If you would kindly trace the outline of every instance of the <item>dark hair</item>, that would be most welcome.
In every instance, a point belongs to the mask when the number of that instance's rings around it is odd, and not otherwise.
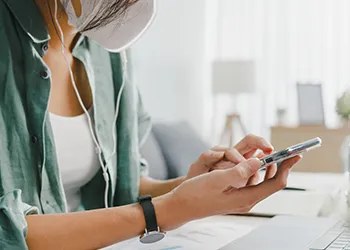
[[[79,30],[81,32],[99,28],[105,26],[111,22],[118,16],[125,14],[128,8],[136,2],[137,2],[137,0],[88,0],[92,2],[91,4],[97,5],[99,1],[103,1],[100,8],[97,12],[96,16],[91,19],[86,25]],[[63,6],[64,6],[68,4],[70,0],[62,0]]]

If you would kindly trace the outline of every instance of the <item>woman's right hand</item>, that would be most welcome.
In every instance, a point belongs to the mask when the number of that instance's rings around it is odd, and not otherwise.
[[[216,170],[206,174],[201,175],[186,181],[164,197],[165,201],[169,204],[167,207],[167,213],[171,214],[172,221],[167,220],[163,228],[165,230],[173,229],[189,221],[214,215],[229,214],[240,214],[249,212],[256,204],[278,191],[286,187],[288,175],[291,168],[300,161],[301,157],[297,156],[282,163],[274,177],[256,185],[251,185],[240,188],[234,188],[231,184],[246,182],[261,168],[259,159],[251,159],[244,161],[233,168],[222,170]]]

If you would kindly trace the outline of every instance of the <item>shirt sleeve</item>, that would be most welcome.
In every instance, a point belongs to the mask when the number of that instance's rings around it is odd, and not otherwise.
[[[0,197],[0,249],[9,249],[13,250],[20,249],[28,249],[26,242],[27,230],[27,223],[25,219],[25,216],[33,214],[38,214],[38,209],[27,204],[22,201],[21,194],[21,190],[15,190]]]
[[[152,126],[152,122],[151,117],[148,112],[147,113],[143,105],[141,96],[139,90],[138,93],[138,131],[139,147],[139,151],[142,146],[143,146],[147,139],[151,130]],[[148,164],[146,160],[141,155],[140,168],[140,176],[148,176],[149,170]]]

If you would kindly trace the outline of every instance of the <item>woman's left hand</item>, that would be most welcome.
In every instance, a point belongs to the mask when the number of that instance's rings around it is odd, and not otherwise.
[[[236,165],[245,160],[250,158],[256,154],[258,150],[261,151],[256,157],[261,158],[272,153],[274,149],[272,145],[266,140],[264,138],[253,135],[249,135],[244,138],[236,145],[232,148],[223,147],[219,146],[214,147],[210,150],[202,155],[195,163],[191,165],[190,169],[187,175],[187,179],[218,169],[226,169],[235,167]],[[235,188],[239,188],[248,185],[253,185],[258,183],[260,178],[259,176],[259,172],[258,172],[249,179],[247,183],[234,183]],[[273,177],[276,173],[277,169],[276,165],[272,165],[268,167],[265,176],[265,180]]]

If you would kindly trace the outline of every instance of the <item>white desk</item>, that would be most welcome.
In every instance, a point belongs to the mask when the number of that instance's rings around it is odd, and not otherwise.
[[[288,182],[288,187],[302,188],[307,190],[305,191],[282,191],[275,194],[260,203],[252,209],[252,213],[268,215],[284,214],[304,216],[330,216],[339,204],[340,200],[339,197],[341,193],[340,191],[345,183],[345,178],[342,174],[326,173],[305,173],[295,172],[290,175]]]
[[[200,250],[204,249],[207,250],[218,249],[243,236],[269,219],[265,218],[236,216],[214,216],[209,218],[193,221],[174,231],[168,232],[166,238],[157,243],[149,245],[140,244],[138,239],[134,239],[103,249],[104,250],[179,250]]]
[[[199,249],[208,249],[208,250],[220,248],[234,240],[241,237],[260,225],[269,220],[269,218],[246,216],[215,216],[213,217],[207,218],[189,223],[179,229],[169,233],[166,240],[164,240],[157,245],[153,245],[147,246],[139,244],[137,239],[136,239],[107,248],[109,250],[117,250],[121,249],[126,250],[157,250],[188,249],[192,250]],[[296,173],[292,173],[289,180],[289,186],[303,188],[307,189],[310,192],[321,192],[332,195],[337,193],[344,178],[341,174],[326,174]],[[301,194],[305,195],[305,192],[301,191],[296,191]],[[276,206],[276,202],[274,202],[272,206]],[[300,206],[302,204],[295,204],[296,206]]]

